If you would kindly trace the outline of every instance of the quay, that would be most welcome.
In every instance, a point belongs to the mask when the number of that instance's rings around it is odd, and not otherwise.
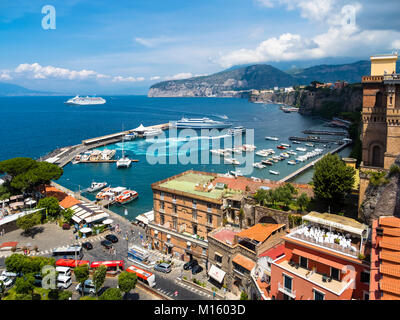
[[[85,152],[92,149],[116,143],[122,141],[124,136],[134,132],[132,128],[131,130],[124,131],[112,134],[89,139],[83,140],[81,144],[76,145],[57,149],[44,156],[39,159],[39,161],[45,161],[56,164],[61,167],[63,167],[73,160],[77,155]],[[146,127],[146,129],[158,129],[165,130],[169,128],[169,123],[165,123]],[[83,161],[86,163],[115,162],[117,160],[102,160],[100,161]],[[142,135],[138,135],[138,138],[142,138]],[[131,160],[134,162],[138,162],[138,160]]]
[[[116,159],[110,159],[108,160],[82,160],[75,162],[78,163],[113,163],[119,161]],[[139,162],[139,160],[137,159],[131,159],[132,162]]]
[[[348,136],[348,133],[344,131],[334,131],[316,130],[303,130],[305,131],[301,131],[305,134],[309,134],[324,135],[345,136]]]
[[[340,141],[341,140],[326,139],[322,139],[319,137],[312,136],[306,137],[302,137],[292,136],[288,138],[290,139],[288,140],[297,141],[309,142],[320,143],[335,143]]]
[[[299,175],[308,169],[312,167],[323,158],[323,157],[327,154],[323,155],[317,159],[300,168],[294,172],[284,178],[278,181],[281,182],[286,182],[292,179],[298,175]],[[333,154],[338,152],[346,147],[352,143],[350,143],[348,142],[341,145],[335,149],[328,152],[329,153]]]

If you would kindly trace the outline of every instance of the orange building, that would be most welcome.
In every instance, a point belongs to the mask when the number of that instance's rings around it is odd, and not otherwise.
[[[373,221],[372,232],[371,268],[370,287],[370,300],[400,300],[400,218],[388,216],[390,217],[381,217]]]
[[[368,227],[352,219],[332,214],[312,212],[303,217],[303,224],[296,228],[283,238],[284,242],[284,256],[271,263],[271,274],[270,295],[272,299],[285,300],[337,300],[368,299],[369,291],[370,265],[365,257],[368,253],[365,247],[365,242],[368,237]]]

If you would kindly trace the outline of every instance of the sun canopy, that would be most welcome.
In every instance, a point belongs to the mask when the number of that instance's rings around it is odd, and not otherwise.
[[[79,231],[83,233],[87,233],[92,232],[92,229],[87,227],[80,229]]]
[[[147,128],[142,125],[144,124],[140,124],[140,126],[135,129],[131,130],[134,132],[143,132],[147,130]]]
[[[105,212],[98,207],[94,205],[87,203],[80,203],[71,207],[71,208],[75,213],[75,215],[71,219],[77,223],[83,222],[81,221],[85,220],[88,224],[89,223],[103,219],[109,217],[109,214]]]
[[[220,283],[222,283],[223,280],[225,276],[226,272],[225,272],[219,268],[214,265],[213,264],[208,272],[208,275]]]
[[[113,223],[113,220],[111,219],[107,219],[102,222],[102,223],[106,225],[109,224]]]
[[[365,230],[369,227],[356,221],[356,220],[342,216],[326,213],[311,212],[301,218],[305,221],[309,221],[321,225],[349,232],[350,233],[362,236]]]

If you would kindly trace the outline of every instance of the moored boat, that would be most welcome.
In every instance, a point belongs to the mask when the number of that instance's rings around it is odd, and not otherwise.
[[[269,173],[275,175],[279,175],[280,173],[281,172],[270,170],[269,169]]]
[[[121,193],[115,198],[116,202],[120,203],[121,204],[125,204],[129,203],[134,200],[138,197],[138,193],[136,191],[132,190],[126,190]]]

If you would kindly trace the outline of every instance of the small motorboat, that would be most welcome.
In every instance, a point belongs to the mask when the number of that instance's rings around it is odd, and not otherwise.
[[[291,145],[282,143],[281,146],[288,147],[286,148],[291,147]]]
[[[274,175],[278,175],[281,174],[277,171],[269,170],[269,173]]]
[[[260,169],[266,168],[265,167],[262,163],[258,162],[257,163],[253,163],[253,167]]]
[[[261,164],[272,166],[273,164],[273,162],[266,160],[264,160],[260,162],[263,163]]]
[[[277,141],[280,139],[277,137],[266,136],[265,138],[266,140]]]
[[[100,190],[106,187],[107,186],[107,182],[92,182],[90,187],[85,190],[88,192],[95,192]]]
[[[305,148],[298,147],[300,148],[296,148],[297,151],[305,152],[308,150]]]
[[[240,170],[236,170],[234,171],[230,171],[230,173],[236,177],[239,176],[243,176],[242,172]]]
[[[291,165],[295,165],[298,163],[296,162],[297,161],[292,160],[288,161],[288,164]]]
[[[282,145],[277,146],[278,149],[287,149],[287,147]]]
[[[138,197],[138,193],[136,191],[132,190],[126,190],[121,193],[115,198],[116,202],[120,203],[121,204],[125,204],[129,203],[134,200]]]
[[[297,141],[293,141],[294,144],[301,144],[301,142]]]

